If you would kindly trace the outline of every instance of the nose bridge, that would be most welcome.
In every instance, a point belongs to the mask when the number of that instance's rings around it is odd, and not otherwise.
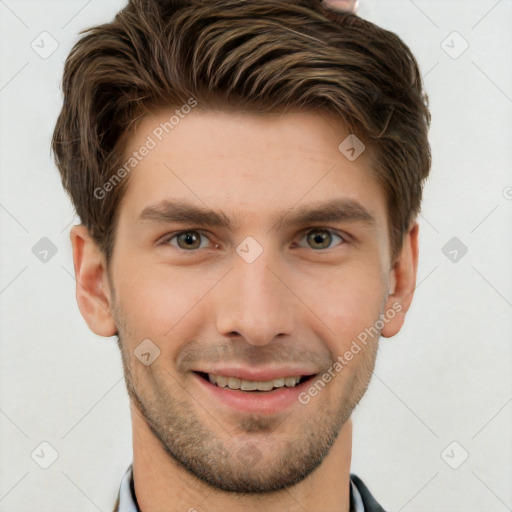
[[[221,288],[221,296],[217,306],[217,324],[218,332],[225,336],[239,335],[248,343],[255,345],[264,345],[271,342],[280,334],[291,334],[294,322],[293,313],[293,295],[283,282],[285,278],[280,276],[278,258],[273,254],[269,248],[261,251],[255,259],[246,256],[253,251],[253,257],[255,248],[241,243],[233,259],[233,267],[226,277]]]

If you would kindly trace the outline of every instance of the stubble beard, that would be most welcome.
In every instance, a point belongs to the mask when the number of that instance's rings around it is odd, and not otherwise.
[[[132,404],[138,409],[152,432],[170,457],[187,472],[216,490],[247,495],[270,493],[295,485],[311,474],[323,461],[337,437],[341,429],[366,391],[372,375],[377,352],[377,343],[360,354],[363,358],[357,371],[351,374],[332,406],[321,399],[325,389],[310,401],[313,407],[287,417],[286,413],[280,416],[247,415],[232,426],[219,427],[226,422],[209,404],[197,404],[196,400],[166,370],[155,372],[142,365],[126,348],[131,346],[129,342],[123,342],[118,334],[118,345],[121,352],[126,386]],[[197,411],[206,412],[201,418]],[[345,379],[341,373],[337,378]],[[336,384],[336,377],[330,384]]]

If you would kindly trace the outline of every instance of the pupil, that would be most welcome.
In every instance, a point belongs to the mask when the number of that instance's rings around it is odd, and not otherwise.
[[[186,233],[182,235],[181,240],[185,243],[188,248],[193,247],[197,241],[197,237],[192,233]]]
[[[321,248],[328,246],[329,244],[330,239],[330,235],[329,233],[325,231],[321,232],[320,231],[316,231],[314,235],[311,237],[313,242],[313,244],[320,244]],[[327,242],[327,245],[324,243]],[[324,242],[323,244],[322,246],[322,242]]]

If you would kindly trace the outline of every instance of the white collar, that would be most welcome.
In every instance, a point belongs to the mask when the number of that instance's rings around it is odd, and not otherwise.
[[[131,463],[123,478],[121,482],[119,494],[119,504],[118,508],[116,512],[140,512],[134,501],[131,489],[131,483],[133,478],[132,467]]]
[[[355,507],[354,512],[365,512],[365,510],[361,495],[355,484],[352,480],[350,480],[352,492],[354,497]]]

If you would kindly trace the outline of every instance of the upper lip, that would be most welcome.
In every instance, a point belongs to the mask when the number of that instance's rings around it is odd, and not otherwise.
[[[308,376],[317,374],[318,372],[304,366],[300,366],[277,368],[247,368],[232,366],[220,366],[214,368],[212,367],[193,370],[197,372],[207,373],[229,377],[233,377],[245,380],[256,381],[269,381],[283,377]]]

